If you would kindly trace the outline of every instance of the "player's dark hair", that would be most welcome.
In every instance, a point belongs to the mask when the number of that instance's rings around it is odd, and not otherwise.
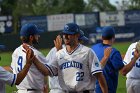
[[[102,36],[102,39],[105,40],[112,40],[110,39],[115,38],[115,35],[111,36],[107,36],[107,37]]]
[[[29,37],[21,36],[20,37],[20,38],[23,44],[24,43],[28,43],[29,41]]]

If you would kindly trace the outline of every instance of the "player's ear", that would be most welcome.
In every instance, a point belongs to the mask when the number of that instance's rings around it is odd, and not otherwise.
[[[30,41],[32,41],[34,37],[33,35],[30,35],[29,38]]]

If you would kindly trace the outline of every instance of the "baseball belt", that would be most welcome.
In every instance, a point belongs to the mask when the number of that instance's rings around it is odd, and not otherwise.
[[[36,89],[27,89],[27,91],[39,91]]]
[[[79,93],[90,93],[90,91],[88,90],[85,90],[82,92]],[[71,91],[73,92],[67,92],[70,93],[77,93],[79,92],[75,92]]]

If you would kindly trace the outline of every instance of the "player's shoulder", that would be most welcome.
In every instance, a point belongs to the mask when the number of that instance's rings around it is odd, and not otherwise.
[[[89,53],[95,54],[94,50],[89,47],[88,47],[84,45],[80,44],[79,51],[84,52],[82,53],[91,54]]]
[[[82,50],[88,51],[92,49],[84,45],[80,44],[79,48]]]
[[[23,50],[22,45],[19,46],[14,50],[13,55],[15,53],[19,53],[20,50],[21,52],[22,48]]]
[[[34,47],[33,46],[29,46],[34,52],[35,55],[43,54],[41,52]]]
[[[103,45],[103,43],[96,43],[98,44],[94,44],[90,47],[94,50],[99,50],[107,46]]]
[[[117,49],[113,47],[112,50],[111,54],[118,53],[119,53],[121,52]]]
[[[135,43],[131,43],[129,47],[135,48],[137,43],[138,42],[133,42]]]
[[[66,52],[66,47],[63,48],[58,51],[56,51],[56,54],[61,54]],[[56,49],[56,48],[55,47],[55,49]]]
[[[50,52],[57,52],[57,51],[56,47],[52,47],[54,48],[51,48]]]
[[[95,47],[102,46],[102,43],[96,43],[98,44],[94,44],[90,47]]]

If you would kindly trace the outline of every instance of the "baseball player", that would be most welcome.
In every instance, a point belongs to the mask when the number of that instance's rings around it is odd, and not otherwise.
[[[139,70],[140,66],[139,63],[140,65],[140,58],[137,59],[135,56],[134,58],[135,53],[135,49],[138,42],[134,42],[136,43],[132,43],[129,47],[126,53],[124,58],[124,62],[127,63],[125,65],[129,64],[133,57],[133,60],[135,58],[136,62],[133,66],[132,70],[126,75],[127,78],[126,83],[127,93],[139,93],[140,91],[140,68]]]
[[[32,64],[29,71],[27,75],[24,79],[20,84],[16,86],[18,90],[18,93],[43,93],[44,79],[44,75],[39,71],[38,70],[35,66],[36,65]],[[20,31],[20,38],[22,42],[23,43],[28,45],[34,52],[34,54],[40,62],[44,63],[47,62],[45,56],[35,48],[34,49],[33,45],[38,43],[39,33],[43,31],[40,31],[35,24],[27,24],[23,25]],[[15,49],[15,50],[12,55],[12,61],[11,66],[13,70],[13,73],[16,74],[20,72],[23,68],[26,63],[26,54],[21,50],[23,49],[22,45]]]
[[[95,84],[95,80],[98,79],[103,93],[108,93],[106,82],[102,73],[102,68],[101,70],[100,64],[96,55],[91,49],[79,43],[78,36],[79,38],[79,33],[80,29],[78,25],[73,23],[69,23],[64,26],[63,35],[64,42],[66,47],[60,50],[56,53],[56,57],[50,62],[46,64],[45,65],[40,62],[39,62],[37,58],[35,58],[34,63],[39,70],[46,75],[55,76],[59,75],[58,76],[59,83],[63,91],[62,93],[92,93],[94,92]]]
[[[101,62],[100,61],[102,68],[103,66],[103,73],[107,82],[108,88],[108,93],[116,93],[118,82],[118,78],[119,70],[122,75],[126,75],[132,68],[135,63],[135,62],[139,55],[140,54],[136,52],[138,51],[135,51],[134,56],[134,57],[131,61],[131,63],[129,60],[130,63],[124,66],[124,64],[120,53],[117,49],[113,48],[112,49],[111,53],[107,61]],[[110,26],[107,26],[102,29],[102,40],[103,42],[92,46],[92,48],[95,52],[97,56],[100,59],[98,60],[102,60],[102,59],[104,55],[104,50],[109,47],[112,47],[113,44],[115,39],[115,32],[114,28]],[[96,93],[102,93],[101,88],[98,81],[96,83]]]
[[[25,61],[27,61],[23,69],[17,74],[13,74],[7,71],[2,67],[0,65],[0,93],[6,93],[5,88],[5,84],[7,84],[13,86],[15,83],[16,85],[20,84],[27,74],[28,71],[32,63],[34,56],[33,52],[30,51],[32,50],[27,50],[27,55],[25,56],[27,60]],[[25,49],[24,51],[26,51]]]
[[[47,54],[46,59],[50,62],[52,59],[53,61],[54,55],[56,55],[56,52],[61,49],[65,47],[65,45],[62,45],[62,40],[60,35],[59,34],[56,38],[55,42],[54,40],[55,47],[51,49],[49,53]],[[58,77],[59,76],[55,76],[53,77],[49,77],[49,84],[50,92],[48,93],[62,93],[63,92],[62,89],[59,84]],[[84,33],[81,29],[80,34],[79,41],[83,42],[87,42],[88,40],[88,38],[84,36]]]

